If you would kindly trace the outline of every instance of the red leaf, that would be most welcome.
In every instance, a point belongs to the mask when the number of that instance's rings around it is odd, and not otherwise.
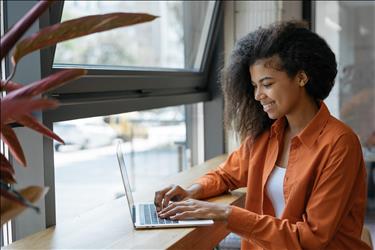
[[[0,80],[1,84],[0,91],[5,91],[10,92],[17,89],[22,88],[24,85],[11,81],[7,81],[9,82],[5,85],[6,80]]]
[[[83,69],[70,69],[66,70],[63,70],[49,76],[33,83],[25,86],[19,89],[13,91],[4,97],[4,99],[9,98],[9,99],[17,97],[29,97],[39,95],[65,84],[69,81],[76,79],[86,74],[87,71]]]
[[[27,205],[15,196],[9,192],[5,190],[1,189],[0,190],[0,195],[6,198],[7,199],[12,201],[18,204],[23,206],[27,206]]]
[[[17,120],[17,122],[38,132],[49,137],[58,141],[64,144],[64,142],[60,137],[45,126],[42,124],[36,119],[30,115],[26,115],[19,117]]]
[[[0,154],[0,168],[8,168],[10,172],[10,173],[14,174],[15,173],[13,167],[6,158],[3,154]]]
[[[40,1],[31,9],[15,24],[12,27],[3,37],[1,37],[0,43],[1,59],[3,59],[14,45],[22,36],[34,22],[49,6],[52,2],[53,1]]]
[[[60,42],[94,33],[109,30],[115,28],[137,24],[154,20],[156,16],[143,13],[113,13],[109,14],[87,16],[67,21],[47,27],[29,37],[25,38],[16,45],[12,59],[12,63],[15,64],[25,55],[29,53],[55,44]]]
[[[19,142],[14,132],[9,126],[5,125],[4,124],[1,128],[1,137],[5,144],[7,144],[11,153],[12,153],[15,158],[21,165],[26,166],[26,160],[23,151]]]
[[[18,120],[18,118],[24,115],[29,114],[33,111],[37,110],[41,110],[49,108],[53,108],[57,106],[58,102],[54,100],[43,99],[39,99],[19,98],[20,99],[8,98],[10,96],[8,95],[1,100],[1,130],[3,124],[7,124]]]
[[[2,225],[22,212],[26,207],[31,208],[38,212],[41,210],[32,203],[36,202],[46,194],[49,188],[45,188],[36,186],[30,186],[25,188],[18,191],[11,188],[8,188],[1,184],[0,200],[0,204],[1,224]]]
[[[0,167],[0,178],[6,182],[6,183],[11,184],[15,184],[16,182],[16,181],[13,174],[8,171],[10,170],[1,166]]]

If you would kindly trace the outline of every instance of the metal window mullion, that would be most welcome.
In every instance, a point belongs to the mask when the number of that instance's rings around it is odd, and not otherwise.
[[[215,1],[215,4],[212,17],[211,24],[209,30],[209,34],[208,34],[206,43],[202,60],[200,71],[203,72],[207,72],[208,69],[211,63],[211,60],[215,44],[217,40],[218,31],[220,27],[219,27],[218,23],[220,22],[220,15],[222,11],[222,7],[223,3],[220,1]]]
[[[208,4],[207,9],[207,13],[211,13],[211,16],[206,15],[204,22],[199,42],[198,49],[194,64],[194,68],[200,68],[203,62],[204,50],[207,47],[204,45],[208,43],[208,38],[210,34],[210,27],[212,27],[213,20],[211,19],[214,17],[215,11],[214,13],[215,7],[215,3],[210,1]],[[207,32],[207,36],[205,38],[203,34],[206,34]]]
[[[129,72],[126,74],[113,71],[104,72],[102,71],[92,71],[87,75],[82,77],[70,83],[52,91],[50,94],[75,93],[101,92],[112,91],[139,90],[149,90],[155,89],[160,90],[179,89],[184,88],[201,89],[205,89],[204,74],[202,73],[176,73],[154,72],[150,72],[142,74],[138,72],[137,73]]]
[[[198,103],[196,102],[208,101],[210,97],[208,92],[199,92],[201,93],[165,96],[159,96],[139,98],[125,98],[111,99],[99,101],[86,102],[61,105],[57,108],[58,109],[46,111],[42,114],[46,116],[46,120],[53,122],[76,119],[97,116],[125,113],[125,112],[138,111],[156,108],[160,108],[170,106],[175,106],[183,104]]]

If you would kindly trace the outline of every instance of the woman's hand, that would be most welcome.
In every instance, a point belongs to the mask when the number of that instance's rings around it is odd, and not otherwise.
[[[181,201],[188,198],[193,198],[193,195],[197,193],[197,192],[200,188],[200,185],[194,185],[187,189],[185,189],[178,185],[171,185],[159,191],[155,192],[154,204],[155,204],[157,211],[159,211],[168,206],[169,202],[172,201]]]
[[[209,202],[192,199],[187,199],[187,200],[176,202],[171,203],[157,214],[162,218],[169,218],[173,220],[196,219],[206,219],[223,220],[227,220],[228,217],[231,210],[231,208],[229,205],[213,203]]]

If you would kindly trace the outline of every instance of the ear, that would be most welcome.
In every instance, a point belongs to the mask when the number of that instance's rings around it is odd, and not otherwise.
[[[304,72],[306,71],[302,71],[302,70],[298,72],[297,75],[297,80],[300,87],[304,87],[307,83],[309,79],[306,73]]]

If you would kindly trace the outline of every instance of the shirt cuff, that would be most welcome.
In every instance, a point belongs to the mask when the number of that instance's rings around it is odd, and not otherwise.
[[[227,227],[229,230],[246,238],[250,238],[252,232],[255,225],[258,220],[258,216],[257,214],[242,208],[237,207],[232,205],[231,207],[231,211],[229,214],[227,221]]]

